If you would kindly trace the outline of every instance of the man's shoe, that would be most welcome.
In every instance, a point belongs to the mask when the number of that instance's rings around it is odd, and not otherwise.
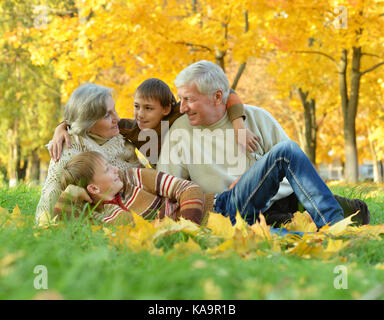
[[[357,215],[352,218],[352,221],[356,222],[359,225],[365,225],[370,223],[370,212],[369,212],[367,204],[363,201],[359,199],[350,199],[336,195],[334,195],[339,204],[342,208],[344,212],[344,218],[346,218],[351,215],[359,211]]]

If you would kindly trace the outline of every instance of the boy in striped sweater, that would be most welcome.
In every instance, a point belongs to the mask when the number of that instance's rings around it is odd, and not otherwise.
[[[130,168],[122,173],[112,165],[98,152],[91,151],[82,153],[72,158],[65,167],[62,179],[62,186],[64,190],[54,208],[54,216],[71,215],[73,210],[76,217],[80,214],[79,205],[71,201],[74,185],[86,190],[90,199],[86,195],[82,196],[95,205],[92,218],[98,222],[112,224],[129,224],[132,220],[131,211],[147,219],[169,217],[177,221],[181,216],[198,224],[202,223],[205,212],[213,209],[213,194],[204,194],[201,188],[193,182],[185,180],[148,168]],[[82,189],[75,189],[77,192]]]

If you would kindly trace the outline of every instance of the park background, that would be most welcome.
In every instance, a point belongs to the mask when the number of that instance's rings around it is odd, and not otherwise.
[[[0,299],[62,298],[79,299],[376,299],[384,297],[383,228],[384,214],[383,170],[384,158],[384,52],[383,48],[384,1],[366,0],[333,1],[277,0],[187,0],[76,0],[0,0],[0,11],[0,208]],[[133,91],[146,78],[155,77],[165,80],[175,94],[174,79],[183,68],[200,59],[213,61],[222,67],[243,102],[265,108],[276,118],[291,138],[297,141],[326,180],[341,179],[343,184],[330,184],[332,191],[345,197],[365,199],[371,211],[371,226],[357,228],[344,225],[299,239],[272,237],[263,221],[250,227],[239,222],[234,228],[222,219],[207,221],[212,233],[202,232],[189,224],[165,221],[159,225],[137,220],[137,228],[107,229],[75,221],[39,227],[34,224],[34,213],[50,160],[46,145],[52,136],[55,126],[62,120],[63,106],[74,89],[84,82],[90,81],[115,89],[116,108],[121,117],[133,117]],[[290,230],[317,231],[305,215],[299,215],[286,227]],[[50,273],[46,284],[39,276],[44,267]],[[347,270],[349,277],[338,279],[339,271]]]
[[[299,143],[325,179],[343,179],[352,183],[367,178],[379,182],[383,181],[384,137],[384,58],[383,53],[384,1],[289,1],[285,0],[265,1],[164,0],[146,1],[105,1],[101,0],[39,1],[3,0],[0,7],[1,22],[0,37],[0,105],[2,138],[0,142],[0,178],[13,186],[20,180],[33,182],[45,180],[49,158],[46,146],[56,125],[62,120],[63,106],[74,89],[86,81],[98,83],[115,89],[117,110],[121,117],[133,117],[133,94],[136,87],[147,78],[156,77],[165,81],[176,94],[174,79],[181,70],[193,62],[204,59],[216,62],[225,70],[231,85],[237,92],[244,103],[260,106],[271,112],[291,138]],[[333,165],[330,173],[323,165]]]

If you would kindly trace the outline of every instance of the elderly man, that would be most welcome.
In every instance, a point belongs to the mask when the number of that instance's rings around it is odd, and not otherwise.
[[[278,225],[289,220],[298,209],[301,202],[308,212],[326,210],[334,208],[335,212],[339,210],[339,202],[346,216],[360,210],[356,221],[363,224],[369,223],[369,212],[365,203],[358,199],[352,200],[336,196],[337,202],[313,167],[307,167],[302,171],[297,163],[293,164],[299,171],[291,176],[291,183],[283,177],[288,177],[290,169],[289,165],[282,171],[274,172],[278,160],[283,165],[282,153],[276,150],[287,147],[283,142],[290,141],[287,135],[276,120],[266,111],[255,106],[245,105],[245,123],[248,129],[258,137],[258,148],[256,152],[250,153],[236,145],[232,124],[227,115],[225,105],[229,92],[228,80],[220,67],[209,61],[198,61],[180,72],[175,81],[178,95],[181,101],[180,111],[186,114],[176,120],[164,139],[162,150],[158,161],[157,170],[165,172],[181,178],[193,180],[201,186],[205,192],[221,193],[235,185],[237,181],[255,162],[263,160],[264,166],[272,166],[263,170],[263,175],[258,175],[259,185],[252,183],[255,188],[254,192],[265,192],[270,190],[271,198],[261,210],[267,219],[267,223]],[[244,181],[236,194],[242,193],[242,188],[246,188]],[[273,156],[268,152],[275,146]],[[300,179],[297,184],[292,179]],[[255,220],[248,217],[248,222]],[[284,155],[290,152],[285,149]],[[293,154],[292,161],[296,159]],[[332,214],[327,215],[332,219]],[[247,179],[251,179],[248,174]]]

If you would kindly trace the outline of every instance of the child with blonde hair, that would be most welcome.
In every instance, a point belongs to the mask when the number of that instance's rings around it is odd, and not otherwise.
[[[73,186],[77,186],[76,191],[85,189],[93,205],[92,219],[102,223],[115,224],[129,224],[132,220],[132,211],[146,219],[169,217],[176,220],[182,217],[201,225],[205,211],[212,208],[213,195],[204,195],[200,187],[193,182],[185,180],[148,168],[130,168],[123,172],[119,172],[118,168],[107,162],[102,154],[93,151],[81,153],[69,160],[64,169],[62,177],[62,186],[64,190],[54,208],[54,215],[61,218],[65,214],[69,219],[72,214],[77,218],[82,212],[78,202],[71,203],[70,199],[73,192]]]

